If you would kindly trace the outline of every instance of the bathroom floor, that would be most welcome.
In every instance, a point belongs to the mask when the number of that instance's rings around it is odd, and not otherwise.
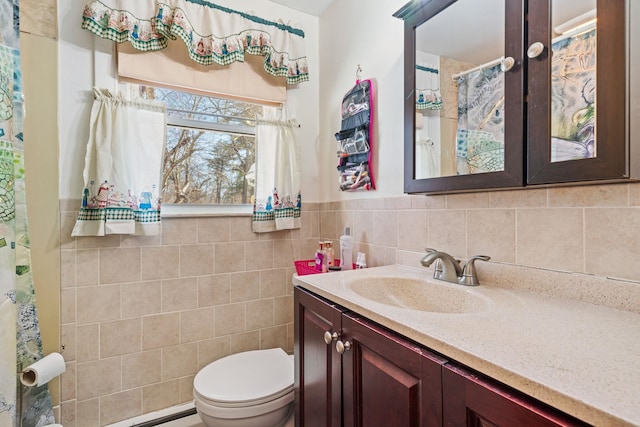
[[[165,423],[160,425],[162,427],[205,427],[197,414],[196,414],[176,420]],[[281,427],[294,427],[295,425],[294,418],[293,416]]]

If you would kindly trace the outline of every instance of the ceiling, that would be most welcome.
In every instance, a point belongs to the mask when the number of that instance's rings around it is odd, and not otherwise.
[[[328,7],[335,0],[270,0],[276,3],[289,7],[296,10],[310,14],[316,16],[320,16]]]

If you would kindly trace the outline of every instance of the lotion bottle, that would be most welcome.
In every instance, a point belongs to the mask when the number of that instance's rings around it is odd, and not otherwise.
[[[340,236],[340,261],[342,270],[353,270],[353,260],[352,256],[353,250],[353,238],[350,234],[350,227],[345,227],[344,231],[344,235]]]

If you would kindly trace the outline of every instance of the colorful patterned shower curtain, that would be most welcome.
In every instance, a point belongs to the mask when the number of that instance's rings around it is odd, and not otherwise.
[[[500,171],[504,170],[504,74],[499,64],[492,67],[476,70],[463,75],[458,78],[458,117],[457,140],[457,174],[463,174]]]
[[[21,366],[26,367],[43,356],[31,271],[30,248],[27,221],[23,140],[23,99],[19,43],[19,0],[0,0],[0,27],[2,32],[0,38],[0,426],[18,425],[17,420],[21,417],[23,426],[42,426],[54,422],[51,400],[47,386],[24,388],[20,396],[17,392],[17,373]],[[20,405],[23,409],[20,415]]]

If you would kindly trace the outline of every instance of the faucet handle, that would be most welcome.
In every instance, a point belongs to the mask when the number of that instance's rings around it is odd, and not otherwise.
[[[434,265],[434,272],[433,277],[437,279],[442,279],[443,268],[441,258],[440,260],[439,258],[435,260]],[[430,253],[437,252],[437,250],[432,248],[424,248],[428,255]]]
[[[475,286],[479,285],[479,281],[476,272],[475,265],[475,261],[478,260],[486,261],[490,260],[490,257],[485,255],[476,255],[469,258],[465,264],[459,282],[461,284],[469,286]]]

